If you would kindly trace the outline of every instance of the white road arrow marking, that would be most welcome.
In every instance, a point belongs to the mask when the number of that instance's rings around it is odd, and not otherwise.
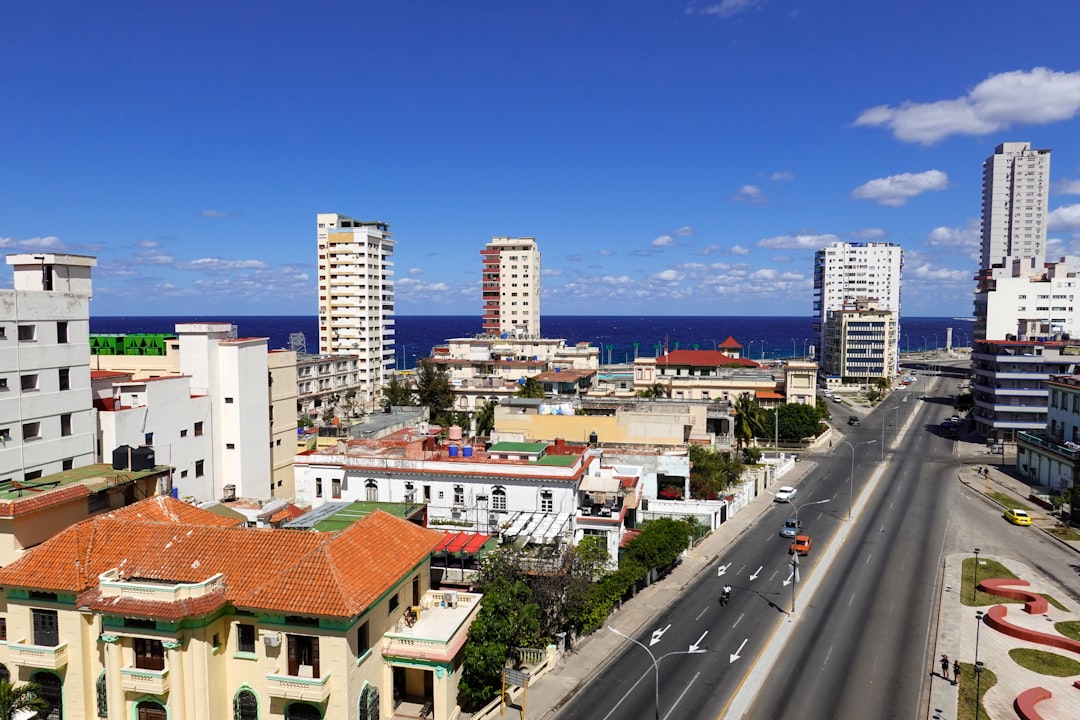
[[[671,625],[670,624],[664,628],[653,631],[650,641],[650,646],[654,645],[660,641],[664,633],[669,629],[670,629]]]
[[[750,575],[750,580],[752,581],[757,579],[763,569],[763,566],[760,566],[756,572],[754,574]]]
[[[792,577],[793,579],[795,573],[793,568],[792,572],[787,579],[783,581],[783,586],[785,587],[792,583]]]
[[[718,577],[724,575],[732,563],[727,563],[729,564],[718,566]]]
[[[729,654],[729,664],[734,662],[740,658],[740,653],[747,643],[749,639],[744,639],[744,640],[734,654]]]
[[[699,649],[699,646],[707,635],[709,631],[705,631],[699,638],[697,642],[689,646],[689,653],[705,652]]]

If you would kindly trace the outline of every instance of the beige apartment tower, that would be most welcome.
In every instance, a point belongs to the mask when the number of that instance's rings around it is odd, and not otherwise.
[[[482,268],[483,330],[485,334],[521,338],[540,338],[540,253],[535,238],[494,237],[481,252]]]
[[[358,395],[364,410],[371,411],[377,406],[386,377],[394,362],[394,295],[392,258],[395,243],[386,222],[357,220],[337,213],[319,213],[317,217],[319,287],[319,352],[326,354],[350,354],[359,357],[358,380]]]

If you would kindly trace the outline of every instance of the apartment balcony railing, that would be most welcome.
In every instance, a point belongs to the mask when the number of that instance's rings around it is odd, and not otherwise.
[[[10,662],[23,666],[54,670],[60,670],[68,664],[68,647],[66,643],[55,646],[41,646],[23,643],[10,643],[8,646]]]
[[[318,703],[325,701],[329,696],[330,690],[329,681],[329,674],[316,678],[271,673],[266,675],[266,685],[267,693],[272,697]]]
[[[154,670],[131,667],[123,667],[121,671],[121,684],[123,689],[128,692],[139,693],[146,693],[156,695],[162,695],[168,692],[170,687],[167,669]]]
[[[1080,444],[1073,443],[1074,447],[1070,447],[1062,443],[1031,433],[1020,431],[1017,436],[1018,440],[1044,449],[1071,460],[1075,460],[1080,458]]]

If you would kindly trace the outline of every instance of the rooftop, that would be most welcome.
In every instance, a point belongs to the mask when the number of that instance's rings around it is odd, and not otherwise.
[[[164,465],[141,471],[123,470],[114,470],[110,464],[92,464],[26,481],[0,481],[0,517],[27,511],[23,506],[29,499],[35,499],[34,509],[49,505],[48,498],[62,503],[70,498],[145,478],[160,476],[169,471],[169,467]]]

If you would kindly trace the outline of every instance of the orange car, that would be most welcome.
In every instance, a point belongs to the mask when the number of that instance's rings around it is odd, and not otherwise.
[[[810,537],[805,535],[798,535],[791,544],[789,550],[789,554],[793,554],[797,553],[804,556],[808,554],[812,546],[812,541]]]

